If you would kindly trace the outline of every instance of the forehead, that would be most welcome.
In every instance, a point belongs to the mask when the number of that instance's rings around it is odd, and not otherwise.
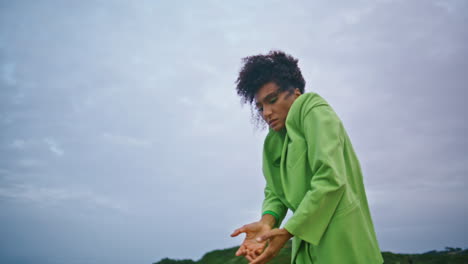
[[[270,82],[265,84],[257,91],[257,92],[254,98],[255,99],[255,103],[257,104],[261,102],[269,95],[278,91],[280,87],[275,83],[274,82]]]

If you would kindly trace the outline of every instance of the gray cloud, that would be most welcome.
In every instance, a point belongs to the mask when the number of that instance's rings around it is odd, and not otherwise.
[[[242,108],[233,88],[242,57],[280,48],[297,57],[307,82],[306,90],[318,92],[330,102],[342,119],[362,163],[368,195],[381,248],[398,252],[419,252],[451,246],[463,247],[467,244],[465,191],[467,168],[466,111],[467,55],[466,2],[455,1],[361,1],[321,4],[302,1],[283,3],[272,1],[224,3],[217,1],[177,4],[149,1],[15,2],[1,3],[0,12],[0,196],[3,239],[0,259],[35,262],[102,263],[151,262],[163,257],[198,258],[206,251],[237,245],[241,240],[228,237],[231,230],[258,217],[262,198],[261,149],[265,131],[253,131],[248,106]],[[47,246],[39,238],[47,239]]]

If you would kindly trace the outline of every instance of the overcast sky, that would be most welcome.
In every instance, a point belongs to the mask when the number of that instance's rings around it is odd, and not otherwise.
[[[462,1],[304,1],[3,1],[0,5],[0,263],[44,264],[151,263],[165,257],[199,259],[205,252],[239,245],[242,239],[228,237],[232,230],[243,224],[259,219],[264,181],[261,171],[261,149],[266,131],[255,130],[251,124],[249,106],[242,107],[234,90],[242,57],[280,49],[298,58],[306,83],[306,90],[316,92],[329,101],[343,121],[362,164],[370,207],[381,249],[385,251],[419,253],[448,246],[468,248],[468,178],[468,126],[466,121],[468,92],[468,2]]]

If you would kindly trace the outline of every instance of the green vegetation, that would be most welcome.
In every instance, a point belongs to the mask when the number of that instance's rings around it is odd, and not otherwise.
[[[156,263],[159,264],[192,264],[199,263],[192,260],[174,260],[167,258],[165,258],[160,261]]]
[[[422,254],[397,254],[390,252],[382,252],[384,260],[384,264],[468,264],[468,249],[447,247],[442,251],[433,250]],[[235,254],[237,247],[220,250],[215,250],[205,254],[199,261],[187,260],[175,260],[166,258],[152,264],[247,264],[248,262],[244,257],[236,257]],[[289,241],[276,257],[276,258],[269,262],[272,264],[286,264],[290,263],[291,247],[291,241]]]
[[[463,250],[460,248],[454,248],[446,247],[446,250],[442,251],[438,251],[434,250],[421,254],[396,254],[389,252],[381,252],[384,258],[385,264],[468,264],[468,249]]]

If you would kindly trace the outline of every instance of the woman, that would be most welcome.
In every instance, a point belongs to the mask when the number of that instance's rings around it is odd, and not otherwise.
[[[263,159],[263,171],[266,182],[261,219],[235,230],[231,236],[246,232],[246,238],[235,255],[244,256],[253,264],[265,263],[274,257],[288,240],[293,237],[292,256],[291,263],[314,263],[339,264],[354,263],[379,264],[383,262],[370,214],[359,163],[350,141],[340,120],[326,101],[315,93],[304,93],[305,82],[297,64],[298,60],[280,51],[273,51],[265,55],[257,55],[244,58],[244,64],[239,74],[236,88],[243,101],[255,105],[259,115],[270,128],[264,142]],[[288,209],[293,212],[292,217],[279,229]]]

